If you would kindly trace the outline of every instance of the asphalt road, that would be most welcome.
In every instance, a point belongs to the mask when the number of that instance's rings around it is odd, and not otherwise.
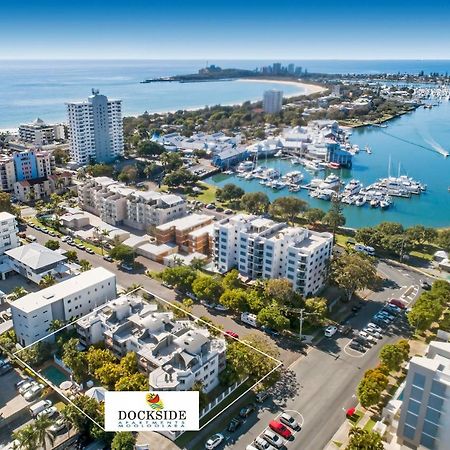
[[[287,449],[318,450],[324,448],[345,418],[345,410],[357,403],[355,395],[356,387],[364,372],[377,364],[379,350],[383,344],[396,341],[402,336],[406,336],[408,331],[405,321],[399,320],[379,343],[362,355],[346,347],[350,339],[343,336],[337,335],[330,339],[324,339],[315,347],[310,349],[306,358],[293,350],[282,350],[282,359],[287,367],[282,379],[273,389],[273,397],[262,406],[234,435],[224,432],[227,439],[224,448],[236,450],[242,450],[264,431],[269,421],[283,410],[288,410],[305,421],[301,431],[296,435],[295,439],[287,444]],[[409,301],[413,301],[420,292],[419,281],[423,276],[413,271],[384,262],[379,262],[378,266],[379,274],[385,278],[383,289],[370,295],[367,299],[366,305],[353,317],[349,318],[348,323],[356,330],[362,329],[377,310],[381,309],[383,303],[391,298],[399,298],[406,292]],[[91,255],[61,242],[61,248],[76,249],[80,257],[89,261],[94,267],[101,265],[116,274],[118,284],[125,287],[135,283],[141,284],[144,288],[166,300],[172,301],[176,299],[176,293],[141,273],[129,274],[118,269],[116,264],[105,261],[98,255]],[[196,305],[193,312],[197,315],[207,315],[227,329],[231,328],[240,334],[253,331],[216,312],[211,313],[204,306]],[[209,435],[217,431],[217,423],[213,423],[196,435],[187,448],[191,449],[202,448]],[[36,236],[39,243],[45,243],[50,236],[33,229],[27,231]],[[236,415],[244,400],[226,412],[221,421]],[[155,271],[162,270],[163,266],[145,260],[145,265]]]

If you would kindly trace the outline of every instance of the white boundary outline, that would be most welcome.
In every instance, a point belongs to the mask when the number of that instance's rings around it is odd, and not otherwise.
[[[164,303],[170,307],[175,308],[181,311],[186,315],[197,321],[201,322],[221,333],[224,337],[233,339],[275,362],[276,366],[265,375],[246,390],[223,409],[201,426],[198,431],[200,431],[208,425],[249,392],[255,387],[283,365],[281,361],[249,344],[245,341],[225,334],[225,331],[185,310],[176,304],[164,299],[158,295],[153,293],[142,287],[138,287],[132,291],[122,295],[117,294],[116,298],[105,303],[99,306],[89,313],[69,323],[39,339],[25,347],[13,353],[13,357],[20,361],[24,366],[36,375],[36,377],[42,380],[50,387],[54,390],[65,400],[69,403],[101,429],[106,432],[105,428],[76,405],[60,389],[17,356],[22,351],[40,342],[70,326],[75,325],[78,321],[96,313],[110,303],[120,297],[128,295],[132,295],[138,291],[142,291],[154,297],[151,300],[155,299]],[[212,410],[221,404],[220,402],[211,409]],[[143,301],[150,302],[144,298]]]

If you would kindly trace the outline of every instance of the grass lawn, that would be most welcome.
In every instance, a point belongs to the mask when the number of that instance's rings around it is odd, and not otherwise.
[[[338,441],[333,441],[333,443],[336,447],[340,448],[343,444],[342,442]]]
[[[365,414],[361,411],[357,410],[352,416],[348,418],[348,419],[353,426],[356,426],[364,415]]]
[[[188,197],[191,199],[193,199],[201,201],[206,204],[213,203],[219,204],[219,203],[216,197],[217,188],[215,186],[207,184],[202,182],[198,182],[197,184],[200,189],[202,189],[202,192],[197,194],[190,194]]]
[[[347,236],[336,233],[335,238],[336,243],[341,246],[346,247],[349,236]]]
[[[376,423],[374,420],[370,419],[368,421],[363,428],[364,430],[368,431],[372,431],[372,430]]]

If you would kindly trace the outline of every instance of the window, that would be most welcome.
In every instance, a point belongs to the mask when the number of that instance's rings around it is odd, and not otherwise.
[[[411,391],[410,397],[413,399],[420,401],[421,401],[423,393],[424,392],[420,389],[416,387],[412,386]]]
[[[427,448],[427,449],[431,449],[431,450],[436,448],[435,443],[435,439],[432,438],[432,437],[425,434],[422,434],[421,439],[421,444]]]
[[[425,376],[418,373],[415,373],[414,375],[413,382],[412,384],[422,389],[424,388],[425,384]]]
[[[415,428],[414,428],[410,426],[405,424],[403,431],[404,436],[408,439],[413,440],[414,438],[415,432]]]
[[[441,414],[439,411],[429,408],[427,408],[426,413],[425,419],[433,423],[438,424]]]
[[[443,399],[432,394],[430,394],[428,402],[428,406],[441,412],[443,404]]]
[[[434,381],[432,382],[431,391],[432,393],[445,398],[446,390],[446,386],[443,384],[436,381]]]
[[[416,428],[418,417],[415,415],[408,412],[406,415],[405,422],[407,424],[411,426],[412,427]]]

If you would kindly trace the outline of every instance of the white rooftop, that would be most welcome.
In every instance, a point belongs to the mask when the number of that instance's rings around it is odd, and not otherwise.
[[[15,219],[15,217],[14,215],[7,212],[0,212],[0,221],[8,220],[13,219]]]
[[[158,226],[157,229],[163,231],[168,230],[172,228],[176,228],[178,230],[182,231],[191,228],[195,226],[199,226],[207,222],[212,220],[212,217],[204,214],[191,214],[186,216]]]
[[[21,310],[25,313],[29,313],[35,310],[59,300],[61,298],[75,294],[82,289],[98,284],[99,282],[106,281],[116,277],[113,273],[102,267],[99,267],[83,272],[78,275],[54,285],[36,292],[28,294],[15,301],[13,306]]]
[[[53,251],[42,245],[37,243],[31,243],[7,251],[4,253],[22,264],[27,266],[34,270],[35,270],[60,262],[66,261],[66,258],[57,252]]]

